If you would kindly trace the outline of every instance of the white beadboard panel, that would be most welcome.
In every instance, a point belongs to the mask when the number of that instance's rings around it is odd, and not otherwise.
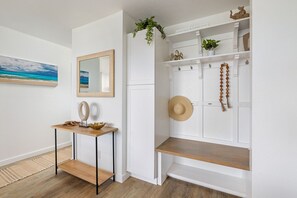
[[[201,137],[201,133],[199,125],[199,121],[201,118],[199,112],[199,108],[201,108],[201,106],[194,106],[193,109],[194,110],[192,115],[188,120],[184,121],[175,121],[177,120],[170,119],[171,125],[171,130],[170,128],[171,133],[173,136],[177,134],[182,135],[194,137]]]
[[[238,142],[241,143],[249,144],[250,142],[251,122],[250,119],[251,118],[250,116],[251,112],[250,108],[239,108],[239,137]]]
[[[154,85],[139,85],[135,86],[128,86],[128,121],[127,126],[128,138],[127,142],[128,148],[128,171],[136,175],[140,175],[146,178],[154,179],[155,170],[154,169],[155,152],[154,151],[155,146],[154,142],[155,137],[153,132],[154,130]],[[145,159],[147,160],[143,160],[143,155],[145,154]],[[142,112],[146,112],[145,114]]]
[[[174,43],[170,43],[172,44],[171,47],[172,52],[176,49],[180,49],[180,48],[192,46],[194,48],[195,46],[196,48],[198,44],[198,40],[196,37],[195,39],[187,40],[179,42]]]
[[[222,34],[214,36],[202,38],[202,40],[205,39],[209,39],[220,40],[219,46],[215,49],[215,53],[218,54],[223,54],[233,52],[233,39],[232,34],[234,33],[224,33],[226,34]],[[203,50],[203,54],[206,55],[207,55],[207,50]]]
[[[179,68],[181,69],[179,70],[178,71],[178,67],[174,67],[173,70],[173,92],[172,97],[179,95],[184,96],[188,98],[192,101],[196,101],[201,100],[201,96],[199,90],[199,83],[201,83],[198,78],[199,74],[198,67],[196,66],[192,66],[193,68],[191,71],[190,66],[184,66]]]
[[[132,34],[128,34],[128,52],[129,56],[127,57],[128,65],[128,72],[127,76],[128,81],[128,85],[139,84],[152,84],[154,83],[155,75],[155,71],[154,66],[155,62],[154,55],[154,51],[155,45],[153,41],[149,46],[146,42],[145,37],[146,30],[138,31],[135,37],[134,38]]]
[[[223,113],[220,107],[204,107],[204,126],[203,137],[205,138],[218,139],[218,140],[231,141],[233,140],[232,123],[232,110],[229,109]]]
[[[173,49],[172,53],[174,53],[176,49],[177,50],[183,53],[183,58],[185,59],[190,58],[194,58],[199,56],[199,52],[197,44],[198,40],[196,39],[197,40],[193,40],[190,42],[184,42],[179,44],[181,45]]]
[[[220,92],[220,65],[223,63],[211,63],[211,68],[209,67],[204,67],[203,72],[203,77],[204,101],[217,101],[219,100]],[[230,78],[229,82],[230,88],[229,92],[230,96],[230,101],[232,101],[233,93],[234,92],[233,87],[233,70],[232,63],[230,62],[225,62],[229,64],[229,78]],[[226,76],[226,70],[224,67],[224,74],[223,78],[224,80],[223,84],[224,88],[224,95],[223,95],[225,98],[226,90],[226,80],[225,82]]]
[[[250,65],[247,65],[243,64],[239,66],[239,102],[250,102],[251,95],[251,70]]]
[[[194,58],[199,56],[198,49],[198,41],[196,38],[195,40],[191,40],[177,43],[174,43],[171,51],[173,52],[176,50],[178,50],[183,53],[184,60],[185,59],[190,58]],[[222,54],[229,53],[233,52],[233,40],[232,33],[228,33],[224,34],[218,35],[215,36],[202,38],[201,42],[204,39],[211,39],[220,40],[219,46],[216,48],[215,53],[218,54]],[[203,55],[206,56],[207,56],[207,50],[203,50]]]

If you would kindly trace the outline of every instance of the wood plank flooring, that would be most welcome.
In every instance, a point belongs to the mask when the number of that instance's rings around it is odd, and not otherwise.
[[[54,168],[50,168],[46,170],[19,181],[6,187],[0,188],[0,198],[39,198],[43,197],[48,198],[87,198],[91,197],[118,198],[235,198],[235,196],[230,195],[181,181],[170,178],[168,178],[162,186],[157,186],[132,178],[130,178],[122,184],[115,182],[109,181],[99,187],[99,195],[96,196],[95,191],[95,186],[89,183],[75,177],[63,171],[59,171],[57,177],[54,173]]]

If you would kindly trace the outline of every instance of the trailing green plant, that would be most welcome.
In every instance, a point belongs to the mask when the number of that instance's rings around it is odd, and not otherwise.
[[[136,27],[134,30],[133,35],[133,37],[135,37],[137,32],[142,30],[147,29],[146,36],[147,43],[150,45],[153,39],[153,28],[155,27],[160,31],[161,35],[161,36],[164,40],[166,37],[166,35],[164,31],[164,27],[163,27],[155,21],[154,20],[154,16],[153,16],[149,18],[144,19],[146,20],[141,20],[140,18],[139,22],[137,22],[135,23]]]
[[[221,42],[219,40],[205,39],[204,41],[203,39],[202,46],[205,50],[213,50],[220,45],[217,43]]]

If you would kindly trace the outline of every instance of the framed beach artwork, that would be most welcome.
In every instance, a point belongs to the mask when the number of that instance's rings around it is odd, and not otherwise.
[[[0,82],[10,83],[25,84],[35,85],[50,86],[57,86],[58,82],[58,69],[56,65],[47,64],[30,61],[25,60],[21,59],[8,57],[0,55]]]
[[[82,71],[81,69],[80,74],[80,87],[83,88],[89,88],[89,72],[85,71]]]

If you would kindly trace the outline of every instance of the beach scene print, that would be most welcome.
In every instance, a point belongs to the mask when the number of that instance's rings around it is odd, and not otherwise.
[[[35,62],[14,58],[4,56],[0,56],[0,82],[14,83],[25,84],[39,85],[50,86],[57,86],[58,82],[58,70],[57,66],[53,65]]]
[[[82,71],[81,69],[80,74],[80,88],[89,88],[89,72],[85,71]]]

